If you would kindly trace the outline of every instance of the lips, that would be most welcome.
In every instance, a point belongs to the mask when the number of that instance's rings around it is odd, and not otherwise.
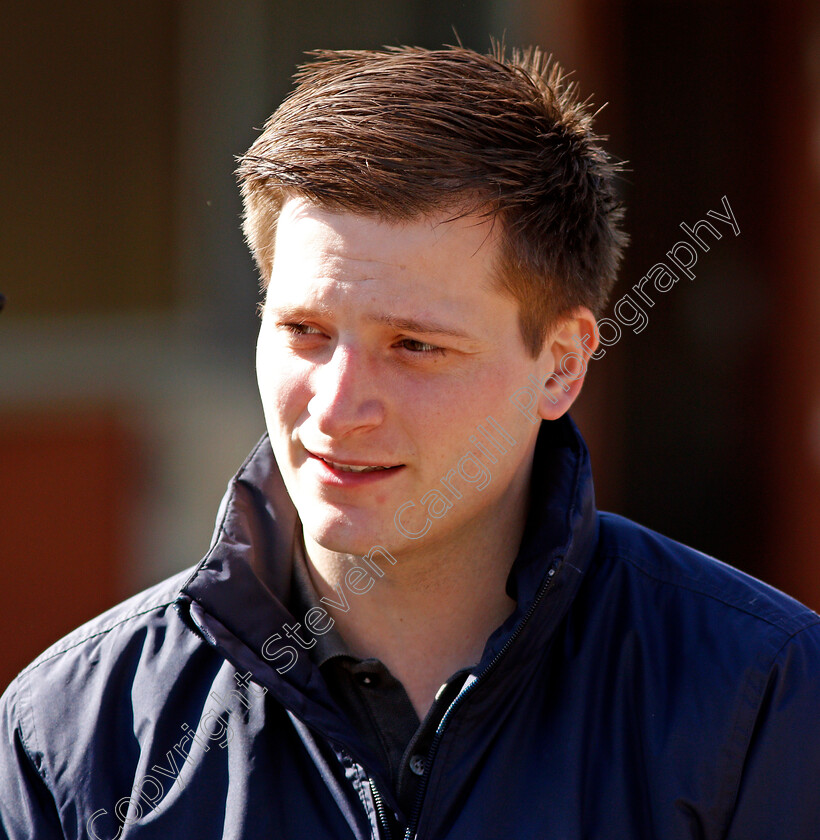
[[[340,463],[321,458],[325,463],[337,470],[344,472],[362,473],[390,469],[390,466],[357,466]]]
[[[401,464],[392,464],[366,463],[343,460],[336,460],[327,456],[323,456],[308,450],[310,456],[323,463],[333,470],[338,472],[345,473],[360,474],[391,470],[404,466]]]

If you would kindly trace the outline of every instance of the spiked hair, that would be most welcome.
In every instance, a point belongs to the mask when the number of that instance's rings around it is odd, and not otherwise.
[[[266,286],[270,277],[276,221],[285,197],[300,196],[328,210],[370,215],[399,223],[443,211],[458,217],[475,214],[493,217],[501,224],[496,270],[497,288],[519,302],[520,333],[529,352],[537,357],[550,326],[578,306],[586,306],[599,318],[612,288],[627,236],[619,228],[623,213],[613,182],[619,167],[599,145],[588,101],[578,101],[576,83],[568,83],[562,69],[537,49],[515,52],[507,59],[503,46],[496,45],[487,57],[461,47],[432,50],[404,47],[373,51],[316,51],[295,75],[296,87],[269,119],[259,137],[239,162],[238,175],[244,203],[244,232]]]

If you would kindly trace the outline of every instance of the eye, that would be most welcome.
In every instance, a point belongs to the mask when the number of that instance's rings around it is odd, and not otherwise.
[[[413,339],[402,339],[399,344],[412,353],[416,355],[441,355],[445,354],[446,350],[440,347]]]
[[[320,335],[322,334],[321,330],[311,325],[300,322],[295,322],[293,323],[283,323],[279,325],[282,329],[295,336],[308,335]]]

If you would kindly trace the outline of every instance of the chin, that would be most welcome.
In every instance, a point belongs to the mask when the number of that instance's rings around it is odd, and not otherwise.
[[[371,517],[359,515],[350,515],[337,509],[307,512],[302,520],[305,535],[327,551],[364,557],[375,545],[390,549],[384,537],[396,542],[383,523],[374,521]]]

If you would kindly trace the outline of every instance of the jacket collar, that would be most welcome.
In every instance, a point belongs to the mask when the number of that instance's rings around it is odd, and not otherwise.
[[[295,659],[285,652],[285,646],[298,649],[283,633],[283,626],[300,620],[288,611],[293,542],[297,517],[275,462],[268,438],[263,437],[235,476],[221,505],[211,548],[183,587],[176,605],[182,616],[192,620],[208,640],[243,673],[248,672],[289,710],[359,756],[368,753],[329,696],[319,671],[303,649]],[[531,482],[530,507],[520,549],[507,580],[507,591],[518,603],[513,613],[489,638],[476,673],[487,672],[487,691],[500,691],[510,672],[528,666],[544,647],[575,596],[597,542],[597,520],[588,451],[573,421],[566,415],[555,421],[543,421],[536,444]]]

